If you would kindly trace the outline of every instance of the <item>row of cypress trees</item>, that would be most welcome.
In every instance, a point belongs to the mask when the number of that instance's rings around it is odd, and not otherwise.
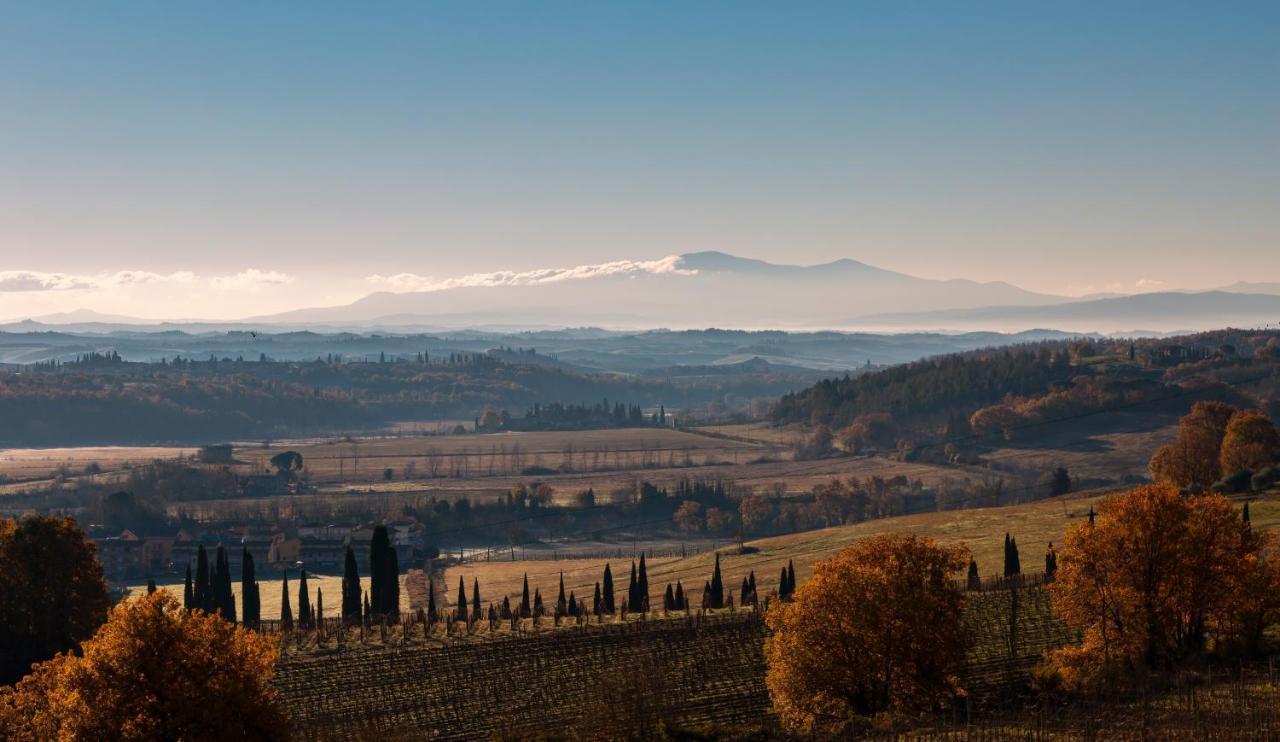
[[[211,570],[205,546],[200,545],[197,552],[196,568],[194,577],[190,564],[187,565],[183,600],[184,608],[191,610],[200,610],[210,613],[218,613],[226,620],[234,623],[236,619],[236,611],[234,595],[231,586],[231,569],[224,549],[220,544],[216,552],[214,565]]]

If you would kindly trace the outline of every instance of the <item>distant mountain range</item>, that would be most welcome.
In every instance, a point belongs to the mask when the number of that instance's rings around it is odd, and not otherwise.
[[[589,326],[631,330],[654,328],[826,329],[899,331],[933,329],[1018,331],[1043,326],[1073,332],[1113,332],[1140,329],[1156,332],[1273,324],[1280,320],[1280,283],[1241,282],[1210,292],[1173,291],[1134,295],[1094,294],[1083,299],[1032,292],[1007,283],[925,279],[847,259],[811,266],[783,265],[716,252],[694,252],[661,261],[661,269],[587,272],[587,276],[463,286],[427,291],[373,293],[347,305],[302,309],[230,322],[177,321],[164,323],[78,310],[0,327],[27,332],[48,324],[79,332],[150,328],[194,332],[259,328],[369,331],[434,332],[471,328],[494,332]]]
[[[661,272],[628,272],[581,279],[519,285],[479,286],[406,293],[377,292],[348,305],[297,310],[248,320],[268,324],[332,324],[355,323],[400,326],[431,324],[469,326],[520,321],[537,325],[578,326],[585,323],[636,329],[649,327],[822,328],[836,326],[852,312],[937,310],[992,305],[1037,305],[1058,302],[1064,298],[1029,292],[1006,283],[923,279],[846,259],[815,266],[779,265],[713,251],[681,255],[672,270]]]

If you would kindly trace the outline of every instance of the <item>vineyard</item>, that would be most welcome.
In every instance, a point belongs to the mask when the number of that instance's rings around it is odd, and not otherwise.
[[[587,724],[595,735],[612,725],[643,726],[660,720],[685,726],[742,724],[759,725],[769,718],[762,646],[767,630],[752,611],[565,627],[510,633],[460,635],[450,638],[404,635],[399,646],[389,642],[286,653],[275,680],[293,719],[306,736],[329,739],[412,729],[433,739],[467,739],[501,735],[521,737],[558,733]],[[1049,596],[1037,574],[1012,581],[994,580],[966,594],[965,630],[970,639],[964,685],[978,699],[1024,683],[1044,651],[1073,641],[1073,634],[1050,611]]]
[[[767,712],[768,699],[763,680],[762,625],[750,612],[727,616],[595,626],[528,637],[390,650],[319,654],[288,658],[277,671],[276,684],[302,738],[347,739],[357,735],[412,730],[431,739],[472,739],[503,735],[522,738],[588,726],[595,735],[609,728],[655,724],[659,718],[689,725],[758,723]]]

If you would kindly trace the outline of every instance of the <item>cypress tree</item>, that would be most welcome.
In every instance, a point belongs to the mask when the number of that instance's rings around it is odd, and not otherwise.
[[[260,606],[255,564],[251,553],[245,548],[242,555],[241,595],[242,607],[242,618],[245,626],[252,629],[258,629],[260,625]]]
[[[472,604],[472,616],[477,620],[481,617],[481,600],[477,577],[473,579]]]
[[[434,624],[438,619],[438,613],[436,605],[434,586],[433,580],[429,578],[428,591],[428,603],[427,616],[428,622]]]
[[[615,593],[610,565],[607,562],[603,576],[603,613],[612,614],[616,611],[615,600]]]
[[[387,601],[386,612],[390,623],[399,623],[400,617],[400,584],[399,579],[398,556],[394,548],[390,548],[387,555],[387,561],[389,565],[386,590]]]
[[[743,577],[740,589],[741,603],[746,604],[749,602],[750,590],[750,585],[748,579]]]
[[[1045,556],[1045,582],[1052,582],[1056,575],[1057,564],[1056,555],[1052,542],[1050,542],[1047,548]]]
[[[703,610],[711,608],[712,594],[710,581],[704,582],[704,587],[701,606]]]
[[[1090,526],[1095,525],[1095,511],[1091,503],[1088,515],[1088,521]]]
[[[456,621],[465,622],[468,620],[468,611],[465,591],[464,580],[460,575],[456,604]]]
[[[664,595],[663,608],[665,612],[670,612],[675,610],[675,600],[673,586],[668,582]]]
[[[784,601],[788,600],[788,577],[786,567],[781,567],[780,572],[778,594],[780,599]]]
[[[556,611],[557,615],[566,615],[568,608],[566,602],[566,598],[563,577],[563,572],[561,572],[559,578],[559,589],[556,606]]]
[[[544,608],[542,599],[540,593],[540,588],[535,588],[533,607],[533,614],[536,616],[540,616],[544,615]]]
[[[186,567],[186,573],[184,589],[183,604],[185,610],[192,610],[195,606],[193,590],[192,571],[189,561]]]
[[[592,611],[593,615],[600,616],[603,609],[601,589],[600,582],[595,583],[593,602],[592,605]]]
[[[371,623],[373,619],[373,615],[368,592],[363,592],[363,619],[366,624]]]
[[[686,608],[684,591],[681,582],[677,580],[674,597],[674,601],[676,610],[685,610]]]
[[[967,589],[972,591],[979,590],[981,586],[981,582],[977,565],[975,560],[971,557],[968,568],[967,585]]]
[[[509,596],[504,596],[500,615],[503,620],[509,620],[512,616],[509,598]]]
[[[748,582],[751,594],[754,600],[756,594],[756,578],[754,574],[754,570],[751,570],[749,574],[749,578]]]
[[[282,582],[281,613],[281,631],[291,631],[293,627],[293,617],[288,588],[287,573],[287,569],[284,573]]]
[[[193,595],[193,601],[194,607],[207,612],[211,612],[210,578],[207,554],[202,544],[198,546],[197,563]]]
[[[712,578],[710,582],[710,590],[711,608],[716,609],[724,608],[724,590],[721,572],[720,559],[718,551],[715,556],[715,565]]]
[[[797,584],[793,560],[789,560],[788,567],[788,597],[793,596],[797,588]]]
[[[224,620],[234,624],[237,618],[234,595],[232,588],[232,579],[229,561],[221,544],[218,549],[219,573],[218,587],[219,609]]]
[[[1016,538],[1011,538],[1010,541],[1011,571],[1010,575],[1017,575],[1021,573],[1019,552],[1016,542]]]
[[[153,595],[157,590],[157,586],[154,579],[148,579],[147,584],[147,595]]]
[[[579,613],[576,598],[572,590],[569,595],[567,612],[570,617],[577,617],[578,613]]]
[[[626,607],[628,611],[634,612],[638,610],[639,597],[637,579],[637,570],[635,562],[632,560],[628,585],[628,598]]]
[[[392,567],[387,555],[389,551],[394,554],[386,527],[380,524],[374,528],[371,538],[369,555],[370,589],[369,601],[373,614],[380,617],[389,613],[390,599],[390,587],[393,578],[389,577]]]
[[[1006,578],[1012,574],[1011,541],[1009,533],[1007,531],[1004,538],[1004,561],[1003,574]]]
[[[317,589],[317,596],[314,621],[315,625],[318,629],[323,629],[323,603],[322,590],[319,586]]]
[[[520,618],[527,618],[532,616],[527,571],[524,575],[523,583],[522,598],[520,606]]]
[[[352,548],[348,545],[345,552],[343,581],[341,590],[342,598],[341,605],[342,618],[344,625],[352,626],[360,621],[361,607],[361,588],[356,557]]]
[[[640,559],[638,574],[637,586],[639,601],[639,610],[646,613],[649,609],[649,598],[650,594],[647,573],[645,556],[642,552]]]
[[[313,617],[307,580],[307,571],[303,569],[300,576],[298,595],[299,593],[298,613],[297,617],[300,628],[305,629],[313,628]]]

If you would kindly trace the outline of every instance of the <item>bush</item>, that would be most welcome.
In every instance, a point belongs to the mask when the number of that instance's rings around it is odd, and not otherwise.
[[[1246,469],[1240,469],[1214,483],[1209,490],[1216,493],[1228,494],[1241,493],[1250,487],[1252,473]]]

